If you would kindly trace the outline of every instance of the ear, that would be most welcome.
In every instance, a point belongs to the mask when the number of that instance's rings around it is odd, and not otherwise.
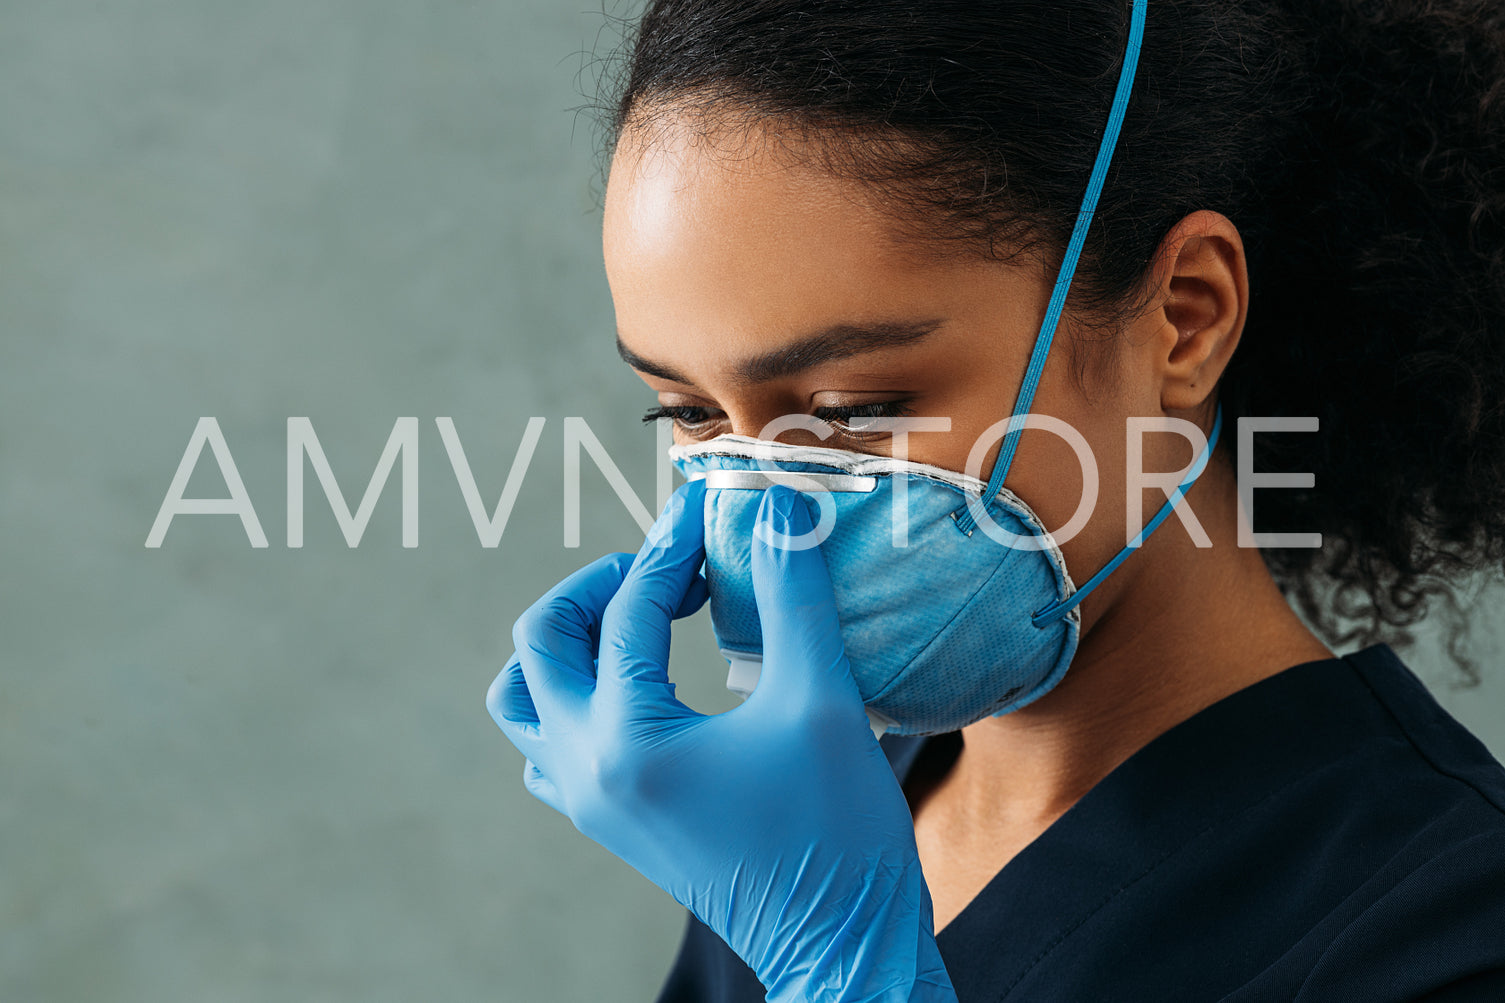
[[[1207,401],[1238,344],[1246,318],[1248,299],[1247,264],[1241,237],[1230,220],[1214,211],[1200,210],[1183,218],[1162,240],[1157,257],[1155,310],[1157,367],[1161,376],[1161,409],[1167,412],[1192,409]]]

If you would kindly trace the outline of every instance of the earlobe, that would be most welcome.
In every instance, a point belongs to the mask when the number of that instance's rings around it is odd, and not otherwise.
[[[1168,412],[1195,408],[1207,400],[1237,346],[1247,311],[1248,281],[1244,249],[1236,227],[1222,214],[1204,210],[1186,216],[1162,241],[1161,260],[1167,262],[1161,275],[1161,408]]]

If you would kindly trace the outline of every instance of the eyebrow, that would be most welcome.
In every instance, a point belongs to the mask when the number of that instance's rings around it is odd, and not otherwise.
[[[888,322],[833,325],[773,350],[742,360],[735,365],[731,378],[736,383],[757,384],[792,375],[821,364],[866,353],[913,344],[925,338],[946,322],[942,319],[913,322]],[[637,371],[666,380],[693,386],[694,382],[671,366],[648,359],[627,348],[619,333],[615,343],[621,359]]]

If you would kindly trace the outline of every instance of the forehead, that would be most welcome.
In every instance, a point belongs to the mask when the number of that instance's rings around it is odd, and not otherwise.
[[[606,191],[603,248],[621,335],[636,347],[665,330],[766,345],[771,331],[807,329],[821,319],[881,318],[936,313],[937,297],[957,294],[987,268],[982,261],[965,262],[904,240],[871,188],[823,170],[819,158],[770,125],[743,122],[726,129],[708,129],[688,115],[664,115],[643,127],[625,129],[615,153]]]
[[[608,256],[650,263],[657,257],[696,249],[714,260],[733,256],[777,258],[793,243],[835,245],[860,238],[852,249],[897,254],[904,250],[893,238],[891,222],[866,186],[821,170],[813,150],[768,123],[741,119],[718,125],[690,112],[665,112],[624,131],[613,158],[606,195],[603,241]]]

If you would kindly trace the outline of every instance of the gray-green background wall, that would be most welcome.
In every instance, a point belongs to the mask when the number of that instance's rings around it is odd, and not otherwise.
[[[683,921],[677,905],[524,792],[519,757],[486,716],[482,695],[508,652],[511,620],[550,584],[603,551],[636,549],[638,526],[591,463],[585,464],[581,547],[562,544],[563,418],[583,416],[642,498],[653,502],[656,436],[635,419],[652,398],[614,356],[612,311],[600,261],[593,130],[571,111],[595,92],[580,55],[614,33],[599,10],[564,0],[265,0],[50,0],[0,3],[0,554],[4,595],[0,653],[0,999],[14,1001],[647,1000],[664,975]],[[308,467],[305,546],[287,547],[286,426],[289,416],[308,416],[353,511],[398,417],[419,419],[419,547],[404,548],[396,471],[352,550]],[[179,516],[156,550],[144,542],[200,416],[215,416],[271,545],[258,550],[233,516]],[[481,546],[434,420],[452,417],[488,511],[496,505],[530,416],[547,422],[499,547]],[[1505,749],[1505,679],[1454,692],[1435,642],[1411,656],[1445,701],[1498,752]],[[711,711],[731,705],[703,614],[682,626],[673,669],[691,703]],[[1481,611],[1473,643],[1488,676],[1505,644],[1495,615]],[[206,451],[186,494],[224,498],[227,486]]]

